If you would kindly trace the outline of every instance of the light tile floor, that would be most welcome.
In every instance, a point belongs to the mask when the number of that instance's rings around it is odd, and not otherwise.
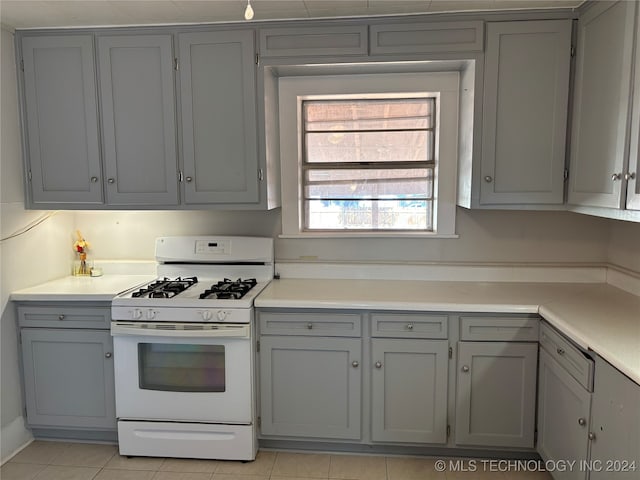
[[[139,457],[128,458],[119,455],[115,446],[107,445],[35,441],[0,468],[0,480],[300,480],[323,479],[360,480],[552,480],[548,473],[529,471],[503,471],[509,469],[508,464],[488,463],[479,459],[472,463],[468,460],[427,458],[298,453],[269,451],[260,451],[255,461],[246,462]],[[443,460],[446,468],[442,471],[437,471],[437,460]],[[460,471],[461,464],[466,471]]]

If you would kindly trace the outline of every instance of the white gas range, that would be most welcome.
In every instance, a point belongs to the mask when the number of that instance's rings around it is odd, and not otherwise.
[[[114,358],[119,449],[122,455],[128,455],[246,460],[254,460],[256,453],[254,367],[255,338],[253,320],[253,300],[274,276],[273,242],[272,238],[200,236],[196,237],[164,237],[156,239],[157,280],[143,287],[133,289],[113,299],[111,332],[114,339]]]

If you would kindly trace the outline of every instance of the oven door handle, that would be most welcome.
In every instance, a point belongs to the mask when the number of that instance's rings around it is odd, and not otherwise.
[[[224,325],[194,324],[180,324],[129,322],[111,322],[111,336],[134,336],[157,337],[190,338],[250,338],[250,325],[228,324]]]

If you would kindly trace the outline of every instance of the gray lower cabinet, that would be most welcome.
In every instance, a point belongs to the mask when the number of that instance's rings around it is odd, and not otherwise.
[[[108,205],[178,205],[178,188],[175,99],[172,38],[171,34],[155,35],[101,36],[97,38],[97,50],[100,84],[106,197]]]
[[[23,115],[25,156],[27,160],[27,188],[32,208],[38,208],[47,205],[63,206],[70,203],[99,204],[103,203],[102,177],[100,156],[93,41],[92,35],[76,35],[27,36],[22,39],[21,45],[23,68]]]
[[[447,393],[448,361],[448,340],[440,340],[373,338],[371,342],[372,368],[372,396],[371,435],[374,442],[432,443],[447,443]],[[405,325],[398,321],[397,325]]]
[[[455,444],[461,445],[530,448],[534,448],[536,375],[538,343],[504,342],[469,342],[463,341],[458,343],[458,370],[457,375]]]
[[[112,349],[112,340],[109,331],[37,328],[23,328],[20,333],[21,341],[27,420],[30,427],[54,427],[65,429],[81,428],[86,429],[115,429],[116,425]]]
[[[564,175],[571,47],[571,20],[549,20],[543,21],[487,22],[487,43],[485,57],[482,135],[482,158],[479,183],[481,205],[518,204],[562,204],[564,193]]]
[[[359,440],[361,436],[361,340],[356,338],[305,337],[288,336],[262,336],[260,340],[260,365],[261,435],[270,435],[314,438]]]
[[[110,305],[103,303],[71,302],[21,302],[16,305],[20,340],[26,420],[35,437],[73,438],[111,441],[115,439],[116,421],[112,338],[110,334]]]
[[[554,462],[576,462],[575,467],[564,471],[560,470],[553,472],[554,480],[582,480],[588,477],[585,467],[581,467],[588,460],[589,446],[589,436],[591,401],[591,393],[582,385],[559,363],[542,347],[540,351],[538,382],[538,390],[537,449],[543,460]]]
[[[258,170],[257,138],[255,40],[253,30],[236,30],[232,31],[178,33],[180,114],[182,131],[183,200],[186,205],[220,203],[257,203],[259,199],[258,183],[265,173]]]
[[[590,480],[610,479],[621,480],[637,480],[640,475],[640,386],[598,356],[596,359],[594,389],[591,416],[591,467]]]
[[[579,19],[576,76],[573,104],[573,115],[568,203],[581,206],[620,208],[624,206],[624,179],[626,159],[628,117],[631,103],[631,82],[635,24],[638,2],[617,1],[613,2],[594,2]]]

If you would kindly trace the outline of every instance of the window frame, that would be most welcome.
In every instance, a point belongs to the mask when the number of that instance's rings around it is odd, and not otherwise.
[[[455,221],[458,149],[459,72],[447,72],[423,73],[298,76],[279,78],[279,112],[282,212],[282,238],[381,237],[457,238],[455,231]],[[433,211],[433,231],[419,230],[304,230],[304,210],[303,187],[302,100],[325,99],[329,97],[338,99],[436,97],[435,163],[433,189],[434,206]]]

